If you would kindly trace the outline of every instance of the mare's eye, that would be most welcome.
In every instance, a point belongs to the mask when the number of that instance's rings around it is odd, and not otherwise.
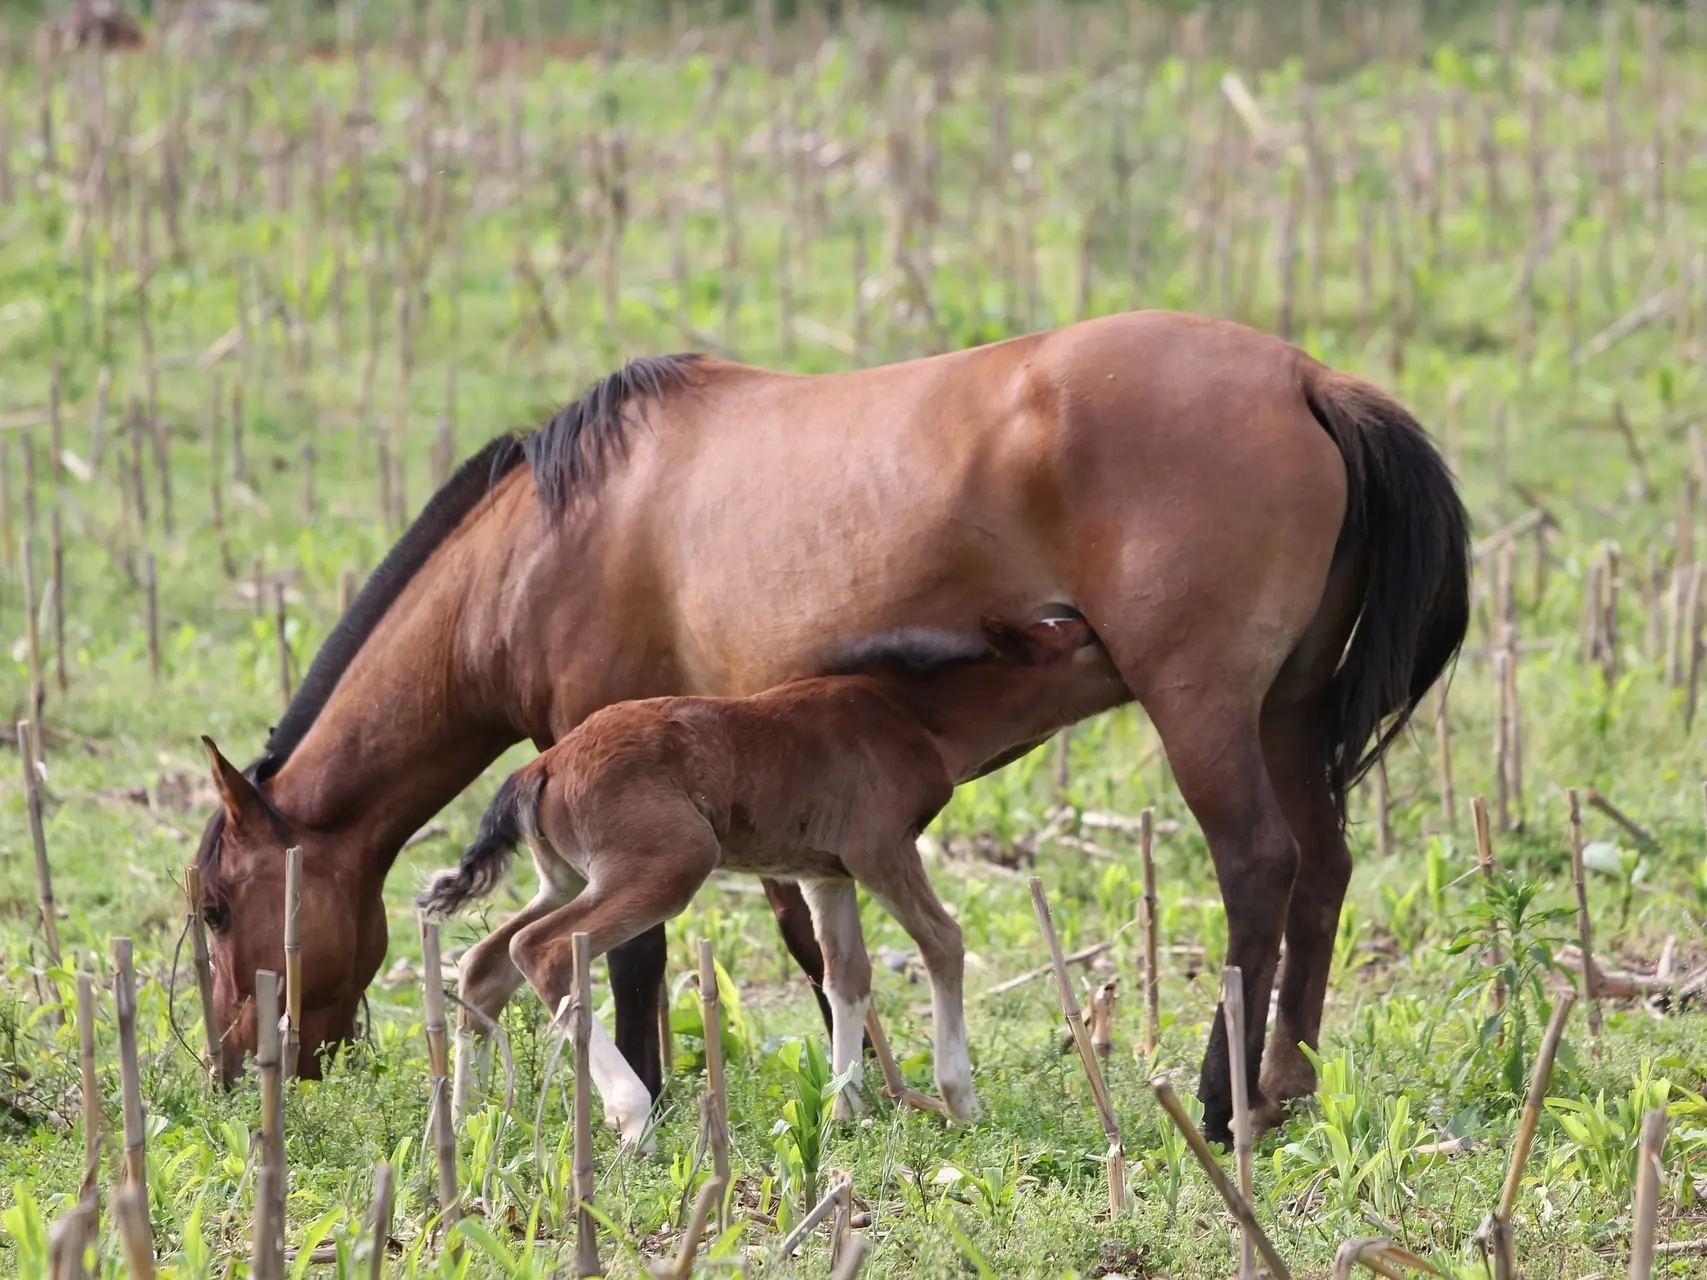
[[[218,905],[210,905],[202,909],[202,919],[207,928],[217,933],[223,930],[229,921],[229,913],[226,907]]]

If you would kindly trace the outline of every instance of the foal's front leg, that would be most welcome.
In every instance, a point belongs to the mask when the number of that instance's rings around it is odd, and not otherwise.
[[[832,1071],[837,1077],[852,1070],[847,1086],[838,1093],[833,1110],[835,1120],[848,1120],[865,1107],[862,1095],[862,1045],[866,1015],[870,1007],[872,971],[861,928],[855,881],[845,879],[802,881],[801,888],[809,904],[825,962],[826,975],[824,989],[832,1013]]]

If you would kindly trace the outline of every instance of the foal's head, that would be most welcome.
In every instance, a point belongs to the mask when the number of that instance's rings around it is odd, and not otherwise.
[[[257,780],[228,762],[209,738],[203,738],[220,804],[207,823],[197,857],[201,899],[195,905],[208,931],[214,980],[216,1026],[221,1034],[220,1076],[229,1085],[241,1073],[245,1054],[256,1049],[254,977],[258,969],[280,974],[281,1015],[284,1011],[284,923],[286,848],[301,847],[306,868],[298,917],[302,955],[303,998],[299,1071],[307,1078],[320,1077],[319,1049],[353,1038],[362,992],[383,958],[387,939],[383,906],[374,895],[369,906],[360,906],[346,883],[325,861],[329,852],[311,831],[299,830],[267,800]]]
[[[1132,694],[1085,618],[1063,608],[1059,615],[1024,624],[992,616],[980,617],[977,635],[931,630],[898,631],[853,642],[824,668],[824,674],[864,674],[884,679],[939,740],[959,782],[987,773],[1028,752],[1061,727],[1129,700]]]

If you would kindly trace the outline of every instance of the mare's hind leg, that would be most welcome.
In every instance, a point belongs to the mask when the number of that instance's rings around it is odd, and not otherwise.
[[[804,881],[800,887],[811,908],[826,966],[825,992],[832,1011],[832,1042],[831,1071],[837,1076],[852,1069],[849,1083],[837,1096],[832,1110],[836,1120],[850,1120],[855,1112],[864,1110],[861,1090],[861,1046],[864,1024],[871,1000],[871,966],[864,942],[855,881],[845,879]]]
[[[1279,1104],[1314,1093],[1317,1074],[1298,1044],[1317,1049],[1339,915],[1352,869],[1352,861],[1328,783],[1319,721],[1313,701],[1284,709],[1265,708],[1262,731],[1269,776],[1299,846],[1299,868],[1285,920],[1286,955],[1281,974],[1275,1032],[1268,1044],[1261,1068],[1262,1091],[1274,1110],[1255,1119],[1265,1123],[1279,1122]]]
[[[812,915],[800,886],[796,882],[762,879],[761,883],[786,947],[809,981],[827,1028],[833,1034],[832,1010],[823,989],[825,974],[824,956],[818,943]]]
[[[1257,706],[1188,682],[1159,684],[1146,706],[1162,737],[1177,784],[1209,843],[1226,911],[1228,934],[1226,963],[1241,969],[1246,1025],[1243,1050],[1249,1101],[1255,1115],[1268,1111],[1258,1079],[1266,1026],[1266,1016],[1288,904],[1298,864],[1297,844],[1272,787],[1264,761]],[[1201,1070],[1199,1094],[1204,1106],[1203,1133],[1211,1141],[1230,1142],[1231,1100],[1229,1052],[1225,1022],[1218,1008]]]

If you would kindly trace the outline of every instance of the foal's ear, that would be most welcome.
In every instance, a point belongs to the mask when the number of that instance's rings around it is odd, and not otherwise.
[[[253,784],[223,756],[211,738],[203,734],[201,741],[207,753],[214,784],[225,812],[228,826],[235,829],[243,825],[246,819],[251,821],[264,815],[265,807]]]
[[[1093,642],[1094,635],[1088,623],[1082,618],[1063,617],[1043,620],[1024,629],[1032,644],[1035,663],[1046,664],[1062,660]]]
[[[988,615],[979,618],[980,633],[995,658],[1004,662],[1027,665],[1037,661],[1035,640],[1029,629],[1017,626],[1001,618]]]

